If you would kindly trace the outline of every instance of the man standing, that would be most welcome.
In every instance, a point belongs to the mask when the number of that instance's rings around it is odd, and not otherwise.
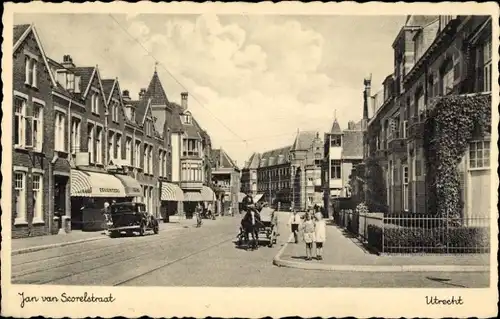
[[[294,235],[294,241],[297,245],[298,241],[298,234],[299,226],[301,222],[301,218],[298,214],[296,210],[293,210],[293,211],[288,223],[291,227],[291,230]]]
[[[253,198],[251,196],[249,192],[247,192],[245,197],[243,198],[242,203],[242,212],[243,210],[246,214],[249,210],[249,206],[254,204]]]

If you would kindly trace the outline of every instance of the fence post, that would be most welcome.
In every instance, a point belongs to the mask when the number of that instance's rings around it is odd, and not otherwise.
[[[382,232],[381,237],[382,239],[381,244],[381,248],[382,254],[384,253],[385,245],[384,241],[385,241],[384,235],[385,231],[385,216],[386,215],[382,216],[382,226],[381,228]]]

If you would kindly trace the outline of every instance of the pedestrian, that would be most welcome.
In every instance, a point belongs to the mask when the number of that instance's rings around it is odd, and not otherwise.
[[[289,220],[288,224],[291,228],[291,232],[292,232],[294,236],[294,241],[296,245],[298,242],[298,236],[299,226],[301,222],[301,218],[298,214],[296,210],[293,210],[292,214]]]
[[[312,260],[312,248],[315,241],[315,226],[310,214],[306,214],[306,219],[302,226],[304,241],[306,244],[306,260],[308,261]]]
[[[102,212],[104,219],[105,223],[104,232],[102,233],[106,234],[107,233],[110,226],[111,219],[110,216],[110,204],[106,201],[102,210]]]
[[[322,260],[323,246],[326,240],[326,224],[321,213],[319,212],[315,214],[315,240],[316,252],[317,260]]]

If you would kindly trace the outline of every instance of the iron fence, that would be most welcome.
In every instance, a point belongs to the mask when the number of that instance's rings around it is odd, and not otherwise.
[[[397,214],[371,213],[361,214],[351,209],[347,209],[334,213],[335,223],[357,237],[366,245],[381,253],[396,254],[410,254],[425,253],[448,254],[475,253],[490,253],[490,218],[481,216],[453,217],[445,218],[428,215],[410,214]]]

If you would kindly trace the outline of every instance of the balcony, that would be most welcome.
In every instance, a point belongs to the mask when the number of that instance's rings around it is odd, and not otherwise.
[[[405,139],[404,139],[398,135],[397,136],[389,140],[388,147],[388,151],[393,154],[402,153],[406,153],[406,146]]]
[[[180,188],[184,190],[201,190],[203,185],[203,181],[199,180],[201,181],[182,180],[180,183]]]
[[[409,138],[414,140],[418,139],[422,139],[424,135],[424,130],[425,118],[422,113],[420,116],[414,116],[412,119],[411,125],[409,127]]]

